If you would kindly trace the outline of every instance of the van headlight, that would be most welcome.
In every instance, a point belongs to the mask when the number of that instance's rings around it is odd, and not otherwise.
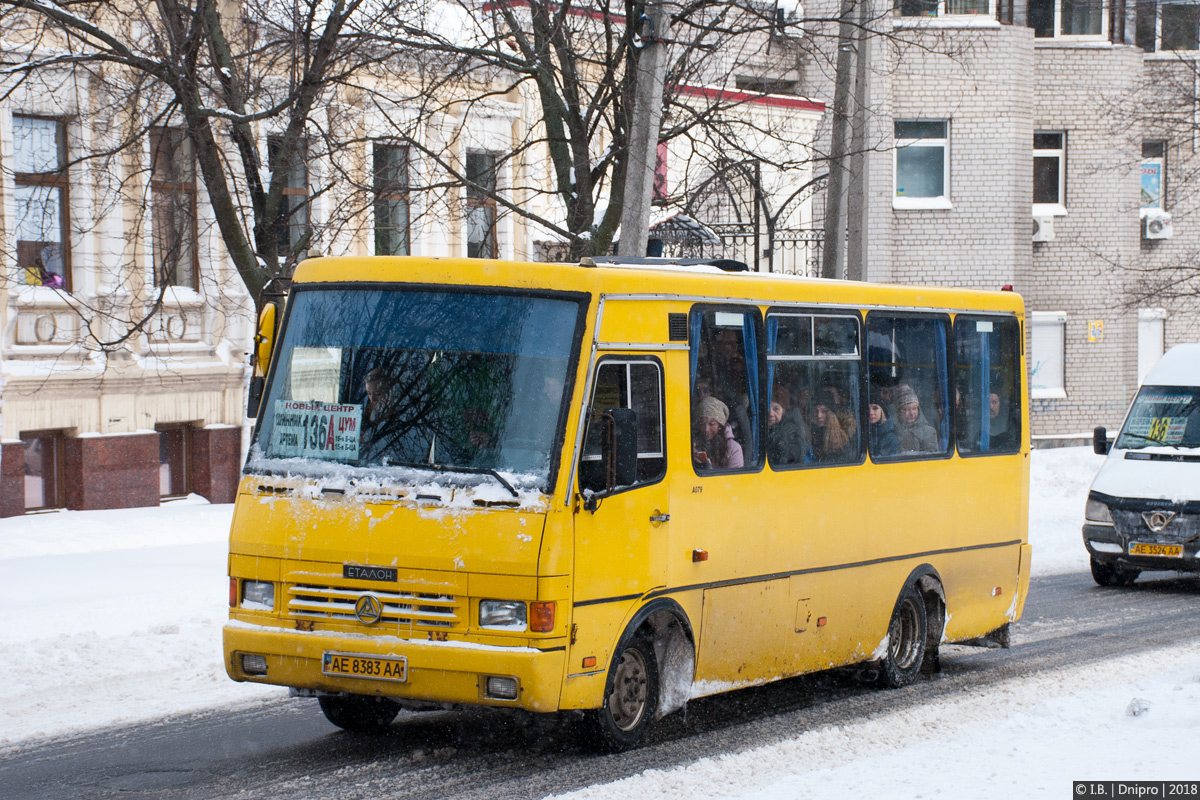
[[[244,580],[241,607],[254,610],[274,610],[274,584],[270,582]]]
[[[1086,503],[1085,512],[1085,519],[1088,523],[1100,525],[1113,525],[1113,519],[1109,507],[1101,501],[1095,499],[1089,498]]]
[[[479,606],[479,626],[490,628],[501,628],[507,630],[525,630],[527,626],[527,615],[525,601],[499,600],[481,600]]]

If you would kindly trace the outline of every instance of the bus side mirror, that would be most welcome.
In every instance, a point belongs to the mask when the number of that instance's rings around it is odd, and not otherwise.
[[[1094,429],[1093,436],[1093,449],[1096,454],[1101,455],[1107,455],[1110,448],[1107,438],[1107,432],[1104,426],[1099,426]]]
[[[250,382],[247,406],[247,417],[257,418],[260,408],[265,382],[265,378],[269,368],[276,336],[276,304],[269,302],[261,310],[258,321],[258,327],[255,338],[255,346],[252,356],[254,369]]]
[[[636,411],[626,408],[614,408],[606,411],[603,416],[606,427],[606,432],[602,456],[605,465],[606,491],[612,491],[615,487],[627,486],[636,482],[637,472],[637,430]]]

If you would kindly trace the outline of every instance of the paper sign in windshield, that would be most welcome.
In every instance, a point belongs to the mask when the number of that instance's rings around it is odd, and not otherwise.
[[[1177,445],[1182,441],[1187,425],[1187,416],[1176,417],[1165,416],[1163,417],[1143,417],[1135,419],[1131,419],[1127,427],[1127,432],[1133,435],[1150,441],[1171,445]]]
[[[302,457],[341,461],[355,461],[359,458],[362,406],[353,404],[332,404],[313,401],[277,400],[275,404],[274,427],[272,437],[272,454],[277,457]]]

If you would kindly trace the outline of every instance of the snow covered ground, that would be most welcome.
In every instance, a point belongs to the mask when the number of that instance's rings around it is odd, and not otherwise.
[[[0,752],[48,737],[234,704],[252,704],[285,695],[282,689],[229,682],[222,665],[220,631],[227,612],[226,539],[232,508],[193,498],[152,509],[42,514],[0,521],[0,659],[7,677],[0,687]],[[774,800],[801,797],[963,797],[1066,796],[1072,780],[1197,778],[1195,744],[1200,738],[1200,647],[1183,646],[1046,676],[990,686],[984,691],[839,727],[800,732],[787,743],[707,760],[670,771],[649,771],[609,785],[588,787],[568,798],[711,797]],[[1101,459],[1082,447],[1032,453],[1031,526],[1035,575],[1088,570],[1080,536],[1084,497]]]

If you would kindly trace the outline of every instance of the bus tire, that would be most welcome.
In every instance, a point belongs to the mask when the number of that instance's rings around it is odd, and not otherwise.
[[[899,596],[889,623],[886,652],[880,663],[879,678],[882,685],[891,688],[899,688],[913,683],[920,673],[924,662],[927,642],[928,615],[924,600],[912,584],[906,586]]]
[[[1098,560],[1095,556],[1091,556],[1090,561],[1091,572],[1094,580],[1099,586],[1107,587],[1131,585],[1140,574],[1139,570],[1120,567],[1116,564]]]
[[[344,730],[358,732],[379,732],[385,730],[396,717],[400,709],[399,703],[383,697],[356,695],[320,695],[318,698],[321,709],[329,722]]]
[[[592,743],[596,748],[608,752],[620,752],[640,746],[645,740],[656,714],[659,694],[659,674],[653,643],[647,631],[643,629],[624,641],[611,665],[606,682],[603,706],[590,713],[589,724]]]

